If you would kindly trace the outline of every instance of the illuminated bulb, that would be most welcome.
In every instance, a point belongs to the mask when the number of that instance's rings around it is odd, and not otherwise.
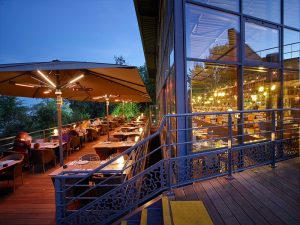
[[[262,86],[260,86],[258,90],[259,92],[263,92],[264,91],[264,87]]]
[[[276,85],[272,85],[271,88],[272,91],[276,89]]]
[[[139,136],[135,136],[135,142],[137,142],[139,140]]]
[[[213,99],[213,97],[211,97],[208,99],[212,101]]]
[[[82,75],[80,75],[67,83],[71,84],[75,82],[84,77],[83,73]]]
[[[49,83],[49,84],[55,88],[56,88],[56,85],[45,75],[39,70],[36,71]]]
[[[216,91],[214,94],[215,98],[218,94]]]
[[[143,129],[144,128],[139,128],[139,132],[142,133]]]
[[[253,101],[257,101],[257,95],[251,95],[252,102]]]
[[[54,129],[53,132],[53,134],[57,136],[58,134],[58,129]]]
[[[42,94],[48,94],[52,91],[50,90],[46,90],[42,92],[44,93]]]
[[[230,107],[227,111],[233,111]]]
[[[217,103],[220,103],[220,100],[218,100]]]
[[[263,95],[266,96],[267,94],[267,92],[264,92]]]

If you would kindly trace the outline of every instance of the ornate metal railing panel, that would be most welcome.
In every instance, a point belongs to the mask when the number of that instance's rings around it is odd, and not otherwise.
[[[252,126],[256,123],[233,123],[234,116],[258,111],[218,112],[213,114],[228,116],[227,123],[220,127],[208,125],[208,128],[226,129],[226,133],[217,139],[212,133],[208,140],[194,140],[191,136],[193,130],[205,129],[205,126],[198,127],[192,126],[185,129],[177,129],[176,122],[183,119],[189,122],[192,117],[199,117],[214,113],[202,113],[165,116],[161,122],[157,132],[143,139],[136,145],[123,152],[121,155],[128,154],[129,159],[120,173],[98,179],[98,182],[91,184],[90,179],[96,174],[102,174],[103,167],[116,162],[115,158],[103,164],[93,171],[83,173],[79,170],[72,175],[61,174],[55,177],[57,210],[57,224],[73,224],[77,225],[90,224],[109,224],[137,207],[163,191],[167,190],[193,182],[214,177],[225,175],[231,176],[233,172],[257,166],[269,164],[275,167],[275,162],[293,157],[299,156],[299,119],[295,117],[291,127],[293,132],[289,132],[282,121],[280,115],[282,110],[263,110],[266,114],[270,115],[270,119],[265,121],[268,129],[254,135],[264,137],[263,141],[239,144],[238,141],[249,134],[240,135],[236,133],[239,127]],[[152,155],[159,152],[165,158],[145,170],[146,163]],[[157,148],[148,153],[148,142],[157,137],[163,137],[162,144]],[[176,152],[183,146],[191,150],[189,155],[177,157]],[[186,133],[188,138],[183,140],[177,137]],[[287,132],[292,138],[284,138],[283,132]],[[207,149],[203,151],[198,151],[199,146]],[[122,182],[115,182],[118,178]],[[195,145],[197,150],[193,151]],[[206,146],[214,148],[212,150]]]

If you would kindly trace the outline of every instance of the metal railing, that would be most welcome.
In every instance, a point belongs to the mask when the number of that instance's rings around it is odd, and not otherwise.
[[[39,130],[31,132],[29,132],[29,134],[32,138],[33,139],[43,139],[50,138],[54,131],[58,127],[52,127],[43,130]],[[3,152],[8,151],[12,149],[15,138],[15,136],[11,136],[9,137],[1,138],[0,141],[0,153]],[[84,121],[77,121],[79,122],[74,122],[69,124],[65,124],[64,123],[63,128],[72,126],[82,122]],[[91,121],[95,120],[95,118],[93,119],[87,119]]]
[[[117,157],[110,160],[92,171],[75,171],[71,173],[63,172],[54,178],[56,198],[56,214],[57,224],[81,225],[86,224],[109,224],[128,213],[157,195],[165,191],[170,191],[174,188],[197,181],[225,175],[231,176],[233,172],[268,164],[274,166],[277,161],[299,156],[299,109],[276,109],[274,110],[240,111],[229,112],[199,113],[164,116],[157,131],[151,135],[142,139],[134,146],[126,150]],[[126,154],[129,155],[129,159],[119,173],[107,175],[104,169],[108,165],[116,162],[117,158]],[[215,129],[215,133],[221,134],[221,130],[226,132],[222,136],[216,137],[212,135],[201,139],[195,139],[192,132],[200,129]],[[248,141],[249,134],[244,133],[244,129],[250,129],[263,122],[269,125],[265,131],[260,130],[250,135],[259,137],[254,141]],[[161,145],[148,153],[148,142],[158,137],[166,138]],[[228,117],[222,123],[210,124],[203,123],[209,115]],[[156,153],[163,155],[163,159],[144,169],[145,163]],[[265,121],[254,121],[245,119],[249,114],[265,114]],[[227,143],[220,145],[210,144],[211,148],[199,148],[194,145],[207,141],[214,143],[220,141]],[[183,121],[188,124],[187,128],[176,127]],[[292,120],[288,117],[289,123],[284,122],[287,115],[293,115]],[[187,155],[180,155],[184,149]],[[233,119],[238,114],[237,122]],[[285,136],[288,131],[289,136]],[[97,180],[97,176],[101,178]]]

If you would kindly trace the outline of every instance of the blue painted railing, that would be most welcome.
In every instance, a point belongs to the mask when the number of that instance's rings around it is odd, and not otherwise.
[[[75,171],[70,174],[62,173],[54,178],[56,198],[56,214],[57,224],[81,225],[86,224],[110,224],[162,192],[200,180],[226,175],[230,176],[237,171],[268,164],[274,166],[277,161],[299,156],[299,117],[293,117],[292,123],[289,119],[289,127],[284,121],[284,115],[293,112],[293,115],[299,115],[299,109],[278,109],[276,110],[244,111],[184,114],[180,115],[167,115],[163,118],[157,131],[151,135],[146,137],[134,146],[124,151],[121,155],[129,154],[129,159],[119,174],[115,174],[105,177],[102,169],[108,165],[116,162],[117,158],[112,159],[92,171]],[[194,126],[184,129],[176,129],[177,119],[184,119],[188,124],[206,115],[224,115],[228,117],[227,123],[219,127],[225,127],[227,134],[218,138],[212,136],[208,139],[212,144],[219,141],[226,142],[226,146],[211,144],[212,148],[204,151],[194,151],[193,144],[203,143],[208,140],[194,140],[192,132],[198,129],[209,128],[214,128],[218,126]],[[261,139],[257,142],[246,142],[248,134],[232,131],[258,123],[267,122],[271,125],[266,130],[257,132]],[[267,115],[265,121],[245,122],[246,121],[235,123],[233,119],[237,114],[241,118],[250,113],[263,113]],[[161,145],[148,153],[148,142],[159,136],[163,139]],[[165,158],[144,169],[145,163],[156,153],[160,153]],[[179,156],[175,153],[183,146],[190,154],[183,156]],[[184,141],[178,142],[178,135],[186,134]],[[96,174],[101,178],[96,182],[91,182]],[[283,132],[287,132],[291,134],[288,138],[284,138]]]

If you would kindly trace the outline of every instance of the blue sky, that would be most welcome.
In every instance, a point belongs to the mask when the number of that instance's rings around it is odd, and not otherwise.
[[[114,55],[123,55],[129,65],[140,66],[144,64],[144,56],[134,7],[133,0],[0,0],[0,63],[30,62],[37,61],[50,61],[54,59],[78,61],[87,61],[113,63],[113,59]]]

